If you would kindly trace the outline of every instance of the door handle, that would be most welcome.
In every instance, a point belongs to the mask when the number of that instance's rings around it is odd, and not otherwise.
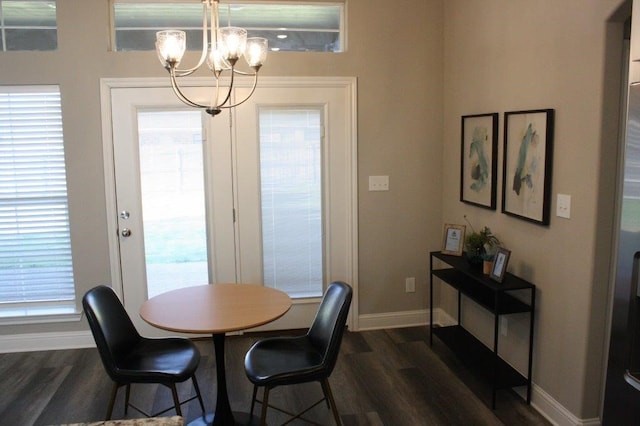
[[[131,230],[128,228],[123,228],[121,232],[122,237],[130,237],[131,235]]]
[[[628,370],[626,370],[624,374],[624,378],[626,382],[636,389],[640,391],[640,381]]]

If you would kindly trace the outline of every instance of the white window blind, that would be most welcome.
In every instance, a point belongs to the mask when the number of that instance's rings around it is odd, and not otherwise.
[[[75,298],[70,239],[60,93],[58,86],[31,86],[27,87],[0,87],[0,307],[18,307],[33,304],[54,305],[73,302]]]
[[[322,116],[320,108],[282,108],[260,107],[259,112],[261,200],[262,210],[263,268],[264,285],[284,291],[293,297],[320,297],[323,291],[323,252],[324,246],[322,220]]]

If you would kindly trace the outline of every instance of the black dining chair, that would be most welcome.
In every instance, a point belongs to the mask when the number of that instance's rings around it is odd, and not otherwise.
[[[167,338],[146,338],[139,334],[119,299],[111,287],[102,285],[89,290],[83,297],[82,302],[85,313],[103,364],[106,371],[114,383],[105,420],[110,420],[119,387],[126,386],[125,405],[125,416],[129,406],[148,417],[154,417],[175,408],[177,415],[182,416],[180,405],[197,398],[204,414],[203,402],[195,375],[200,359],[200,352],[190,339],[173,337]],[[161,384],[171,389],[174,406],[153,414],[148,414],[129,402],[131,383],[148,383]],[[190,378],[192,379],[196,395],[181,402],[178,397],[176,385]]]
[[[332,411],[336,424],[341,425],[341,420],[330,387],[328,379],[336,364],[352,297],[352,288],[344,282],[333,282],[327,288],[313,322],[306,334],[301,336],[271,337],[257,341],[247,352],[245,358],[245,373],[254,386],[251,407],[252,416],[256,401],[262,404],[261,425],[265,425],[268,406],[292,417],[290,421],[298,418],[312,424],[319,424],[301,416],[325,400]],[[269,404],[269,391],[276,387],[310,382],[319,381],[323,391],[323,398],[297,414],[289,412]],[[262,401],[257,399],[257,387],[264,387]]]

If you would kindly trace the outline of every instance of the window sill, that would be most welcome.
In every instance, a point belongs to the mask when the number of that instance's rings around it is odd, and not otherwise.
[[[35,324],[50,323],[71,322],[80,321],[83,312],[78,312],[74,306],[35,306],[33,307],[0,307],[0,325],[14,325]]]

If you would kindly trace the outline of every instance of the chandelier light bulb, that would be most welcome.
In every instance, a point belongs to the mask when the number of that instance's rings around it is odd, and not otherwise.
[[[181,61],[186,49],[186,35],[184,31],[172,30],[166,30],[164,31],[160,31],[156,33],[156,50],[159,58],[164,65],[176,66]]]
[[[222,72],[231,68],[231,65],[225,60],[224,56],[223,49],[219,47],[215,49],[211,48],[211,43],[208,51],[207,60],[207,64],[210,70],[218,75]]]
[[[248,38],[244,55],[248,65],[257,70],[261,67],[264,62],[265,62],[268,50],[268,40],[264,38],[258,37]]]
[[[245,29],[237,27],[225,27],[220,29],[221,42],[225,53],[225,59],[229,61],[233,65],[245,51],[247,40],[247,32]]]

